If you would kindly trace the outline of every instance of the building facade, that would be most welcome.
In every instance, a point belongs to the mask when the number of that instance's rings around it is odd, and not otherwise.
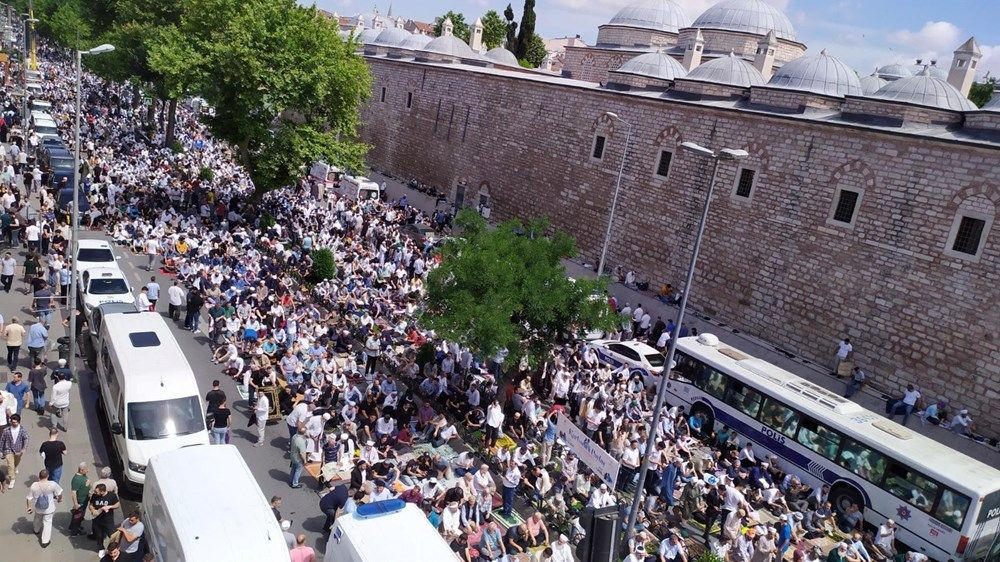
[[[889,82],[876,92],[864,96],[858,77],[824,51],[771,66],[775,76],[766,81],[755,67],[768,61],[766,49],[752,62],[735,53],[696,65],[690,73],[650,56],[608,74],[604,84],[525,71],[477,57],[442,37],[420,50],[381,44],[363,46],[373,75],[374,94],[363,112],[363,139],[373,146],[368,159],[374,168],[442,187],[468,206],[488,199],[494,218],[547,216],[555,227],[574,235],[584,257],[597,261],[630,122],[622,192],[607,263],[634,270],[653,285],[682,282],[712,164],[707,158],[680,150],[681,142],[692,141],[712,149],[743,148],[751,154],[745,161],[721,164],[691,301],[698,310],[819,363],[829,364],[840,337],[851,336],[859,363],[883,386],[895,390],[917,383],[927,399],[944,398],[971,409],[984,433],[998,435],[1000,424],[988,413],[1000,403],[1000,245],[993,226],[1000,198],[1000,103],[978,110],[955,87],[925,71]],[[953,68],[975,69],[975,41],[957,50]],[[760,44],[773,43],[775,34],[765,32]]]

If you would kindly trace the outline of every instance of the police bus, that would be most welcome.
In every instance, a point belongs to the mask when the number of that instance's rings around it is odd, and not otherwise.
[[[685,404],[692,415],[703,415],[709,427],[720,422],[743,435],[766,453],[776,455],[809,486],[831,485],[829,500],[841,511],[854,502],[863,508],[866,522],[876,526],[892,518],[898,525],[897,539],[911,549],[940,561],[953,560],[1000,562],[1000,543],[997,530],[1000,523],[1000,471],[914,432],[831,391],[720,342],[713,334],[679,339],[673,371],[667,381],[668,402]]]

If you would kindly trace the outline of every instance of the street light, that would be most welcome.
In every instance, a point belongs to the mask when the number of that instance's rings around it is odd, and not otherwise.
[[[658,435],[660,417],[666,394],[666,386],[665,382],[675,364],[674,359],[677,342],[684,317],[686,306],[691,289],[701,243],[706,225],[720,161],[739,161],[749,156],[748,151],[737,149],[722,149],[716,152],[692,142],[683,142],[680,147],[694,154],[714,159],[714,164],[710,182],[705,197],[701,216],[687,272],[686,280],[679,306],[678,316],[674,326],[666,359],[664,371],[660,378],[649,434],[646,442],[641,465],[626,529],[626,541],[632,538],[643,489],[649,466],[649,460]]]
[[[602,248],[597,271],[597,276],[600,277],[603,273],[606,261],[606,256],[610,242],[617,204],[619,196],[624,167],[628,150],[632,129],[632,125],[612,112],[604,112],[606,116],[623,123],[628,127],[617,180],[613,196],[612,204],[609,215],[605,237]]]
[[[74,171],[72,188],[73,192],[72,197],[71,240],[70,248],[76,249],[78,244],[79,218],[80,146],[81,80],[82,82],[81,61],[83,55],[94,55],[114,51],[114,46],[109,44],[102,44],[92,49],[84,51],[76,50],[76,84],[74,146]],[[75,381],[77,373],[76,362],[76,335],[77,317],[76,313],[78,282],[77,256],[73,254],[71,258],[71,282],[68,307],[70,348],[68,360],[70,373]]]
[[[22,83],[24,86],[24,92],[22,98],[22,133],[27,143],[28,115],[28,96],[27,87],[28,53],[30,48],[29,43],[29,23],[34,23],[38,21],[29,14],[23,14],[25,19],[23,23],[24,33],[21,58]]]

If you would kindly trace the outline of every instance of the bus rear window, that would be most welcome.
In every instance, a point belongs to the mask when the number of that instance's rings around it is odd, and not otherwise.
[[[957,530],[961,530],[963,522],[968,511],[970,503],[970,499],[965,496],[947,488],[942,491],[941,498],[933,515],[940,521],[952,527]]]

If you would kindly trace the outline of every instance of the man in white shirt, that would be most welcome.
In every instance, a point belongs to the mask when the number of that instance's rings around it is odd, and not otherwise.
[[[505,517],[510,517],[513,507],[515,493],[521,481],[521,473],[514,461],[510,459],[502,476],[502,485],[503,513]]]
[[[48,546],[51,540],[53,516],[56,510],[56,503],[62,502],[63,489],[56,483],[49,480],[49,471],[42,469],[38,475],[38,480],[30,485],[26,500],[27,514],[34,514],[33,527],[35,534],[40,534],[40,541],[43,548]]]
[[[837,345],[837,349],[833,364],[833,371],[831,374],[834,376],[838,376],[839,367],[841,363],[848,360],[853,351],[853,347],[850,341],[850,338],[844,337]]]
[[[640,455],[638,441],[633,439],[627,447],[623,450],[621,460],[621,469],[618,482],[617,489],[622,490],[628,489],[632,486],[632,481],[640,465]]]
[[[895,523],[892,519],[888,519],[884,524],[880,525],[874,538],[873,542],[877,546],[886,554],[891,557],[896,556],[895,541],[895,537],[896,527]]]
[[[31,221],[25,228],[24,234],[27,242],[28,250],[37,253],[39,250],[40,228],[35,221]]]
[[[565,534],[561,534],[558,540],[551,545],[552,549],[552,555],[549,562],[574,562],[574,558],[568,538]]]
[[[687,562],[687,556],[684,548],[684,544],[679,535],[673,533],[669,536],[661,541],[658,552],[659,558],[659,562]]]
[[[71,374],[67,372],[63,374],[62,378],[52,386],[51,397],[50,428],[56,429],[61,423],[64,431],[68,431],[68,415],[70,403],[70,394],[73,383],[72,382]]]
[[[184,306],[186,293],[180,285],[179,281],[175,280],[171,286],[167,289],[169,306],[168,312],[170,317],[175,320],[179,320],[180,310],[183,305]]]
[[[450,502],[442,512],[441,517],[441,531],[445,539],[449,541],[453,540],[462,534],[461,523],[461,514],[458,502]]]
[[[258,439],[254,446],[259,447],[264,445],[266,424],[269,415],[270,407],[269,399],[266,393],[257,393],[257,399],[254,411],[258,433]]]
[[[491,492],[495,491],[496,486],[487,464],[482,464],[479,471],[477,471],[473,477],[473,480],[477,491],[489,490]]]
[[[913,384],[908,384],[907,389],[900,400],[893,405],[891,410],[887,412],[890,419],[894,419],[896,415],[903,414],[902,425],[906,425],[911,414],[917,410],[917,405],[921,397],[920,392],[915,389]]]
[[[148,259],[147,267],[147,271],[152,271],[152,267],[159,251],[160,242],[155,238],[151,236],[144,244],[144,249]]]

